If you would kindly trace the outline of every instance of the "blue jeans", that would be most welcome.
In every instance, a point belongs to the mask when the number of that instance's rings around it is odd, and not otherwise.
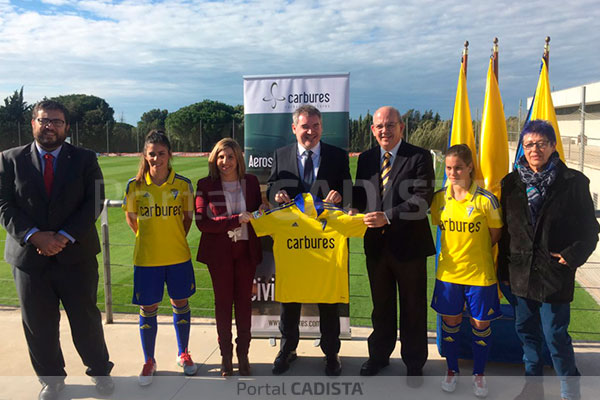
[[[525,372],[526,376],[536,376],[543,375],[542,341],[544,337],[550,352],[554,368],[561,381],[561,396],[566,399],[573,400],[580,400],[579,378],[580,374],[575,364],[575,357],[571,338],[567,331],[570,320],[570,303],[543,303],[516,296],[517,301],[515,310],[516,328],[517,334],[522,344],[524,354]]]

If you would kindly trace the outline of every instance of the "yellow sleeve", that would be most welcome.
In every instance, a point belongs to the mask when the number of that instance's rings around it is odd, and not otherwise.
[[[122,209],[127,212],[138,213],[136,198],[136,180],[130,180],[127,185],[123,202]]]
[[[332,221],[335,225],[337,230],[345,236],[348,237],[363,237],[367,227],[363,222],[364,214],[356,214],[351,216],[347,214],[340,212],[335,212],[332,216]]]
[[[485,212],[487,223],[489,228],[502,228],[503,226],[501,208],[498,201],[496,199],[495,203],[498,207],[494,207],[494,202],[488,201],[485,202]]]
[[[195,211],[194,200],[194,192],[191,183],[185,182],[184,188],[181,194],[182,196],[183,211],[186,212],[193,212]]]
[[[260,211],[256,211],[252,213],[253,217],[250,221],[255,232],[257,236],[264,236],[273,235],[274,227],[276,220],[273,213],[267,213]]]

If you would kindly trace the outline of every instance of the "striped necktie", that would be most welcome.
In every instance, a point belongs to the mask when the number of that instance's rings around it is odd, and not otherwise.
[[[381,178],[380,183],[380,187],[381,197],[383,197],[385,193],[388,188],[389,180],[391,169],[391,161],[390,163],[391,155],[390,151],[384,154],[384,159],[380,174]]]

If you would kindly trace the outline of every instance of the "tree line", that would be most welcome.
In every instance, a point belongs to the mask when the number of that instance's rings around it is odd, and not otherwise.
[[[97,152],[112,152],[123,153],[140,151],[145,134],[152,129],[163,129],[170,137],[174,151],[205,152],[211,150],[215,143],[224,137],[233,137],[243,145],[244,139],[244,113],[242,105],[232,106],[218,101],[206,100],[183,107],[172,113],[165,109],[153,109],[145,112],[135,126],[115,120],[113,108],[103,99],[97,96],[81,94],[70,94],[50,98],[65,104],[71,115],[70,129],[71,143],[92,149]],[[12,94],[4,99],[4,105],[0,104],[0,150],[28,143],[32,140],[31,121],[31,110],[33,106],[23,100],[23,86]],[[443,151],[446,147],[451,121],[441,119],[439,114],[429,110],[422,112],[411,109],[402,115],[405,125],[405,137],[409,142],[425,148]],[[372,116],[368,111],[365,116],[360,115],[357,119],[349,118],[349,149],[353,152],[361,152],[373,146],[376,142],[371,132]],[[507,120],[509,132],[519,130],[519,122],[514,116]],[[477,133],[476,120],[474,127]]]

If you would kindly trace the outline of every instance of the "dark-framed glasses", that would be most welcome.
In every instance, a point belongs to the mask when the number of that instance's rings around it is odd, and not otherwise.
[[[375,129],[379,130],[377,131],[381,131],[385,128],[387,130],[391,130],[395,128],[399,123],[400,122],[390,122],[385,124],[379,124],[375,125]]]
[[[523,143],[523,148],[527,150],[532,150],[534,147],[541,150],[545,149],[549,144],[549,141],[538,141],[540,142],[535,142]]]
[[[52,124],[54,127],[59,128],[63,127],[65,125],[65,121],[60,119],[36,118],[37,122],[42,126],[46,126]]]

